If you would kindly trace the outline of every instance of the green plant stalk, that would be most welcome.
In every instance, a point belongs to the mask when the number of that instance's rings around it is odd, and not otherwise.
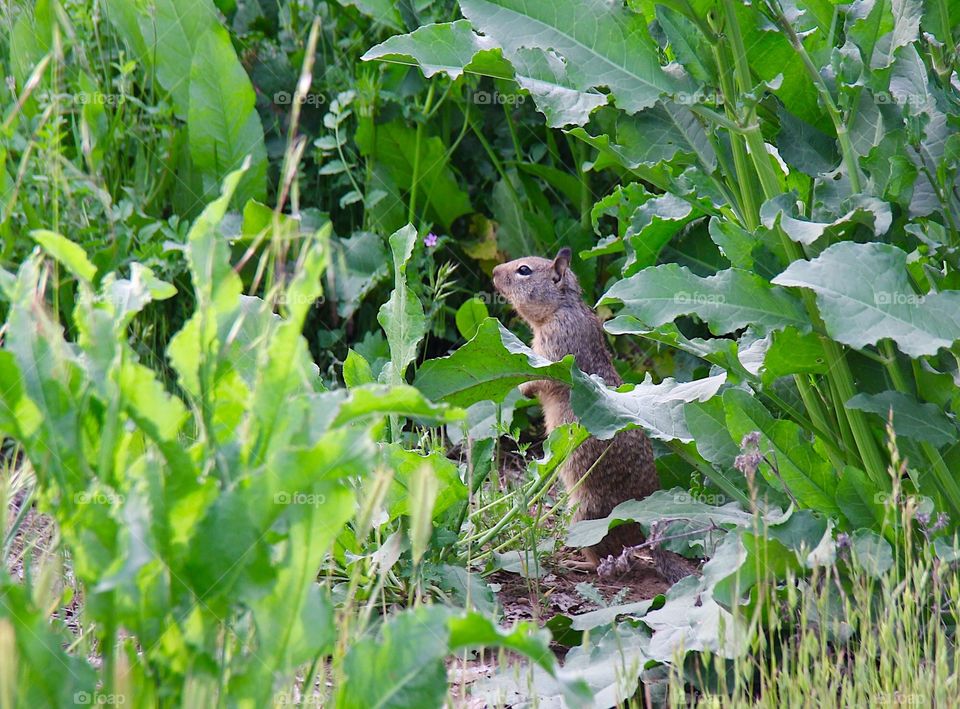
[[[867,473],[876,485],[883,487],[886,481],[885,467],[863,413],[843,406],[836,413],[845,415]],[[766,199],[770,199],[780,194],[781,189],[767,154],[763,138],[752,110],[747,122],[746,142]],[[829,337],[821,336],[828,368],[826,376],[830,381],[833,389],[844,403],[856,394],[852,374],[839,345]],[[750,90],[750,71],[732,0],[723,0],[727,19],[727,29],[733,48],[735,74],[741,91],[746,92]],[[819,425],[826,423],[826,416],[812,396],[812,392],[803,392],[808,385],[798,377],[794,377],[805,405],[813,406],[809,411],[812,419]],[[801,296],[815,329],[823,330],[813,294],[801,288]],[[777,231],[790,262],[805,258],[799,247],[777,226]]]
[[[758,200],[754,193],[753,174],[747,169],[747,160],[743,137],[739,133],[730,135],[731,144],[738,178],[736,187],[740,190],[743,215],[746,227],[752,232],[759,227],[759,213]],[[759,129],[750,115],[751,126],[742,130],[755,162],[762,156],[762,164],[756,164],[756,174],[760,177],[761,185],[768,197],[780,193],[776,178],[771,174],[769,161],[765,160],[766,152]],[[724,0],[727,11],[727,24],[731,39],[734,43],[734,57],[735,71],[742,92],[750,91],[749,69],[736,15],[730,0]],[[794,380],[801,398],[814,425],[821,431],[829,431],[830,427],[826,413],[815,393],[803,377],[795,375]],[[731,70],[724,54],[722,45],[714,45],[714,53],[728,114],[736,120],[732,107],[737,104],[737,94],[731,76]],[[783,246],[794,261],[801,257],[794,245],[779,228],[781,241],[790,242]]]
[[[847,455],[846,463],[859,468],[860,462],[857,457],[859,450],[856,446],[852,430],[850,429],[849,422],[845,416],[837,416],[836,421],[842,440],[849,443],[846,447]],[[843,411],[845,408],[845,400],[836,388],[834,379],[826,378],[827,392],[834,411]]]
[[[485,533],[480,540],[476,542],[478,546],[482,546],[496,536],[494,529],[498,533],[524,509],[537,501],[548,491],[559,474],[560,466],[558,465],[544,480],[534,496],[525,501],[527,505],[515,504],[504,518],[497,523],[494,528]],[[562,505],[584,482],[604,457],[610,448],[608,445],[591,466],[570,490],[565,491],[554,507],[539,519],[545,520],[554,514]],[[473,558],[477,560],[486,557],[510,544],[523,536],[524,531],[522,531],[506,540],[493,549],[486,551]]]
[[[581,228],[589,233],[591,226],[591,216],[593,199],[593,195],[590,184],[590,172],[581,168],[586,159],[586,147],[582,141],[577,141],[574,153],[577,161],[577,173],[580,178],[580,220]]]
[[[408,209],[408,222],[413,224],[416,217],[416,202],[418,189],[418,185],[420,178],[420,156],[424,130],[425,120],[418,121],[415,137],[415,150]],[[435,91],[435,82],[430,82],[427,95],[422,111],[424,117],[429,115]]]
[[[938,450],[929,441],[920,441],[920,447],[931,466],[935,477],[942,492],[951,508],[951,514],[955,517],[960,515],[960,486],[946,465]],[[884,340],[880,347],[885,357],[885,367],[895,389],[900,392],[912,396],[913,393],[897,362],[895,349],[889,340]]]
[[[736,184],[729,186],[732,192],[739,195],[739,212],[744,219],[746,228],[751,232],[755,231],[759,225],[758,217],[759,209],[755,201],[753,190],[753,177],[747,168],[747,159],[743,142],[743,136],[740,131],[735,132],[730,131],[730,141],[737,178]],[[721,84],[721,90],[724,95],[724,104],[727,115],[735,122],[736,118],[735,111],[736,93],[730,77],[730,70],[723,52],[723,47],[718,44],[713,47],[714,56]]]
[[[474,544],[482,546],[493,538],[525,509],[540,499],[552,485],[560,473],[558,465],[547,477],[535,479],[530,487],[529,496],[524,495],[520,500],[515,501],[510,510],[491,528],[481,533],[471,535],[459,541],[460,545]],[[517,491],[513,491],[510,495],[516,496]]]
[[[833,439],[829,434],[831,428],[821,428],[801,412],[797,410],[773,391],[763,391],[759,380],[755,382],[751,381],[750,385],[756,395],[768,398],[778,407],[786,413],[803,428],[814,432],[826,445],[833,464],[838,468],[842,467],[845,456],[845,452]],[[812,388],[808,387],[807,392],[816,396]]]
[[[777,22],[791,44],[794,50],[800,57],[806,72],[812,81],[836,131],[843,161],[846,166],[852,192],[858,195],[861,191],[861,184],[858,164],[846,125],[821,75],[799,37],[779,6],[778,0],[771,0],[770,4]]]

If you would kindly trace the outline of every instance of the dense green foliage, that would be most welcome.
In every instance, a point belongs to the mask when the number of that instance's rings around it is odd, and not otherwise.
[[[602,707],[646,693],[786,704],[801,699],[947,704],[960,694],[957,666],[960,363],[960,4],[952,0],[741,2],[730,0],[524,0],[269,2],[261,0],[42,0],[5,5],[0,36],[0,317],[0,460],[4,565],[0,577],[0,706],[105,703],[263,706],[299,702],[348,707],[423,707],[466,699],[447,687],[447,658],[495,647],[498,673],[469,690],[490,703],[538,701]],[[487,573],[503,569],[527,575],[534,589],[558,543],[588,547],[619,521],[634,520],[670,550],[710,561],[657,599],[624,605],[583,586],[600,610],[502,627]],[[614,391],[573,364],[542,360],[517,338],[528,334],[488,283],[495,263],[570,245],[586,298],[602,313],[626,385]],[[564,525],[565,494],[554,489],[560,463],[589,433],[604,439],[635,426],[654,439],[663,491],[619,506],[608,519]],[[558,428],[534,455],[535,417],[516,385],[545,377],[569,385],[579,424]],[[40,540],[29,521],[48,514],[56,530]],[[519,482],[504,480],[508,453],[526,468]],[[572,647],[560,664],[548,642]]]

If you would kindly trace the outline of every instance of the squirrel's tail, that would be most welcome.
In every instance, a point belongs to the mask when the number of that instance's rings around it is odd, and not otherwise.
[[[659,547],[654,547],[650,550],[653,559],[654,565],[658,573],[672,585],[684,578],[698,573],[698,566],[688,559],[673,552],[668,551]]]

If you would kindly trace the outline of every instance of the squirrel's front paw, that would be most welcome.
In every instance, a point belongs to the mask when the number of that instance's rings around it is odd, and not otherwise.
[[[541,382],[538,380],[536,381],[530,381],[520,384],[518,388],[522,396],[526,398],[535,398],[538,394]]]

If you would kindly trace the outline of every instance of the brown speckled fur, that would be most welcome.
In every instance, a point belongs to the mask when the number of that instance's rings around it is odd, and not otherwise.
[[[534,332],[532,347],[538,354],[555,361],[572,353],[580,370],[586,373],[599,375],[608,386],[618,387],[622,382],[613,365],[600,320],[582,300],[581,289],[575,275],[569,268],[570,250],[564,248],[554,260],[538,257],[525,257],[497,266],[493,273],[494,285],[509,301]],[[561,478],[569,491],[589,471],[588,477],[570,496],[577,505],[574,520],[604,518],[620,503],[629,499],[642,499],[659,488],[651,444],[642,431],[634,429],[618,433],[610,440],[588,439],[570,456],[561,469]],[[538,396],[543,410],[548,433],[558,426],[575,420],[568,387],[543,379],[520,385],[524,396]],[[585,550],[588,561],[593,565],[606,556],[619,554],[624,547],[641,543],[644,537],[638,524],[616,526],[599,544]],[[660,568],[661,573],[671,580],[688,574]],[[530,274],[522,273],[522,267],[529,268]],[[657,560],[657,567],[665,566],[662,560]],[[602,454],[600,462],[590,469]]]

